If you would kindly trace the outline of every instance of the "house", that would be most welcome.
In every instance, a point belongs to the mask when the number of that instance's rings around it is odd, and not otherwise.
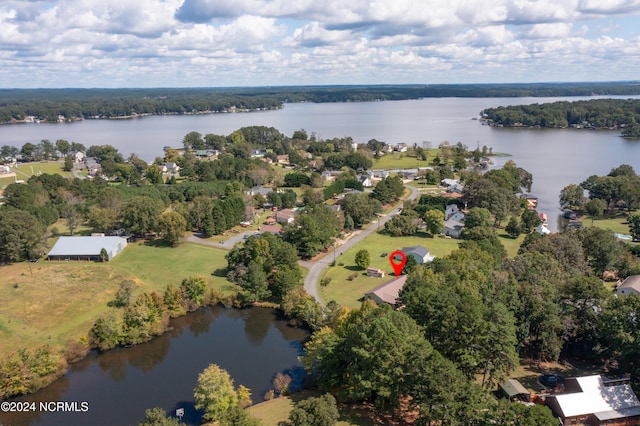
[[[371,174],[372,178],[380,179],[384,179],[389,177],[390,176],[390,172],[387,170],[371,170]]]
[[[628,383],[628,380],[609,380],[597,375],[566,379],[565,384],[565,389],[563,393],[547,396],[545,402],[562,424],[567,425],[635,425],[640,424],[640,402]]]
[[[260,160],[268,164],[273,164],[273,160],[271,158],[267,157],[261,157]]]
[[[111,260],[123,250],[127,244],[127,238],[116,236],[61,236],[46,257],[49,260],[86,260],[93,261],[100,260],[100,254],[103,248],[107,251],[108,259]]]
[[[372,300],[378,304],[386,303],[395,306],[400,292],[404,285],[407,279],[408,275],[402,275],[389,281],[388,281],[364,294],[364,300]]]
[[[283,154],[285,155],[279,155],[276,157],[277,163],[282,164],[289,164],[289,155],[287,154]]]
[[[400,152],[406,152],[408,151],[408,147],[406,143],[398,143],[395,148],[395,151]]]
[[[386,275],[385,271],[381,270],[381,269],[369,267],[366,271],[367,275],[368,276],[379,277],[383,277]]]
[[[73,159],[75,163],[83,163],[85,158],[85,153],[80,151],[73,153]]]
[[[265,225],[275,225],[273,224],[277,223],[275,218],[273,217],[267,217],[264,222]]]
[[[513,379],[510,379],[498,385],[498,393],[505,397],[511,401],[515,401],[530,402],[531,396],[530,392],[517,380]]]
[[[440,185],[444,187],[448,187],[454,185],[462,183],[459,180],[455,179],[446,178],[441,180]]]
[[[250,156],[252,158],[260,158],[265,156],[267,152],[267,150],[265,149],[257,149],[251,151]]]
[[[538,204],[538,197],[530,194],[526,196],[525,196],[527,208],[530,210],[534,210],[537,208]]]
[[[444,222],[444,225],[441,233],[447,236],[454,238],[460,238],[462,232],[464,228],[464,223],[452,217]],[[463,214],[460,211],[459,214]]]
[[[168,174],[173,176],[177,175],[180,168],[175,162],[168,162],[163,165],[161,169],[164,174]]]
[[[431,255],[428,249],[418,245],[418,246],[403,247],[401,250],[406,256],[413,256],[418,264],[422,264],[430,262],[436,257]]]
[[[358,176],[358,181],[362,183],[363,187],[367,188],[373,186],[373,184],[370,176],[366,174]]]
[[[310,152],[306,152],[303,154],[303,158],[308,160],[312,160],[313,158],[313,154],[310,153]]]
[[[464,186],[460,183],[458,181],[458,183],[451,185],[448,187],[447,188],[447,192],[450,193],[462,194],[464,189]]]
[[[295,220],[295,213],[293,210],[287,209],[283,209],[285,210],[278,211],[276,214],[276,221],[281,224],[283,225],[292,224]]]
[[[460,211],[457,204],[453,203],[455,204],[450,204],[446,206],[445,211],[445,220],[447,220],[452,216]]]
[[[194,153],[195,156],[199,158],[215,158],[219,155],[220,151],[216,150],[196,150]]]
[[[545,223],[541,224],[537,227],[535,229],[536,232],[541,235],[547,235],[551,233],[551,232],[547,227]]]
[[[617,286],[616,291],[617,295],[626,296],[632,294],[640,295],[640,275],[633,275],[626,278],[621,284]]]
[[[273,188],[268,187],[264,187],[259,185],[254,187],[249,190],[244,191],[245,194],[253,196],[259,194],[265,197],[267,197],[269,193],[273,192]]]

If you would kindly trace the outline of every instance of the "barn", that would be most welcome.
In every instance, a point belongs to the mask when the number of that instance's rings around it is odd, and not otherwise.
[[[100,254],[103,248],[107,251],[109,261],[117,255],[127,246],[127,239],[123,237],[113,236],[61,236],[46,257],[49,260],[86,260],[93,261],[100,260]]]

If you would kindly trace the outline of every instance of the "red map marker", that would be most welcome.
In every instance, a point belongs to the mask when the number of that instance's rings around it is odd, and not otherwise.
[[[405,265],[407,260],[406,256],[402,251],[398,250],[396,250],[389,255],[389,261],[394,270],[396,276],[400,276]],[[395,263],[396,257],[396,256],[400,257],[399,263]]]

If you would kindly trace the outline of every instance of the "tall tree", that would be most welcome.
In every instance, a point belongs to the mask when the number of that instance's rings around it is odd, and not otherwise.
[[[204,411],[204,419],[211,421],[219,421],[223,419],[227,413],[231,412],[238,404],[238,397],[233,385],[233,381],[227,372],[215,364],[210,364],[198,377],[197,383],[194,391],[195,407]]]
[[[130,232],[140,235],[157,230],[158,220],[164,204],[158,199],[147,196],[135,196],[123,204],[121,212],[121,219],[124,227]]]
[[[42,224],[32,215],[24,211],[16,210],[0,210],[0,259],[12,262],[26,260],[31,258],[38,257],[44,231]]]
[[[187,223],[184,217],[180,213],[173,211],[166,212],[161,215],[158,220],[158,229],[163,240],[173,246],[175,246],[179,244],[183,237],[186,229]]]

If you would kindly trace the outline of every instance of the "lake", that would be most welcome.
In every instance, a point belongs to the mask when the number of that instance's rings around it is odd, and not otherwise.
[[[315,104],[309,103],[287,104],[280,110],[259,112],[174,116],[154,116],[128,120],[87,120],[75,123],[53,124],[28,124],[0,126],[0,144],[19,146],[27,142],[36,143],[43,139],[55,140],[64,139],[81,143],[85,146],[111,144],[127,156],[134,152],[147,161],[163,155],[163,146],[181,147],[183,136],[192,131],[227,135],[244,126],[262,125],[276,128],[289,137],[299,128],[325,139],[350,136],[358,143],[364,143],[373,138],[393,144],[402,142],[434,147],[444,141],[461,142],[471,148],[485,145],[497,152],[510,153],[512,157],[499,159],[498,167],[510,158],[534,175],[533,193],[539,197],[539,211],[549,214],[551,230],[557,230],[557,222],[552,217],[559,217],[558,194],[563,187],[570,183],[580,183],[592,174],[602,175],[621,164],[629,164],[640,171],[640,142],[621,139],[618,131],[601,131],[566,129],[513,129],[484,126],[474,119],[482,109],[502,105],[542,103],[564,100],[592,99],[587,97],[568,98],[432,98],[417,100],[353,103],[333,103]]]
[[[16,399],[20,401],[47,402],[57,401],[88,403],[88,411],[65,413],[21,413],[10,416],[0,413],[0,424],[5,426],[40,425],[64,426],[83,425],[136,425],[143,420],[146,408],[161,407],[172,414],[179,408],[185,409],[183,424],[200,425],[201,415],[193,406],[193,391],[199,374],[212,362],[219,365],[233,376],[235,387],[241,384],[251,388],[254,402],[260,402],[267,391],[272,388],[271,382],[277,372],[292,374],[296,386],[301,384],[303,369],[297,357],[302,354],[302,344],[310,335],[306,331],[288,326],[275,310],[260,308],[237,310],[217,306],[199,310],[186,316],[171,321],[172,330],[150,342],[130,348],[119,348],[99,354],[91,354],[83,360],[72,365],[67,375],[35,394]]]

